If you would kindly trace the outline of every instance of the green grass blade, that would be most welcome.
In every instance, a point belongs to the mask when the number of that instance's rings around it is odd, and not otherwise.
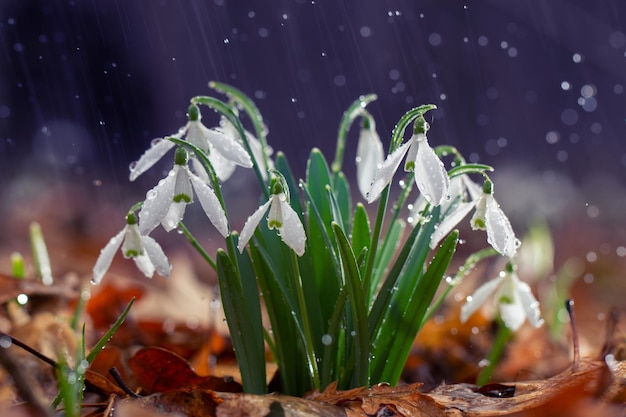
[[[411,292],[411,296],[404,306],[400,306],[401,316],[399,322],[395,323],[397,330],[391,339],[391,344],[386,353],[384,370],[381,375],[380,381],[386,381],[393,385],[397,385],[414,340],[422,325],[422,318],[426,313],[454,254],[458,240],[458,231],[453,231],[446,239],[439,249],[425,273],[419,279]]]
[[[244,295],[244,290],[236,269],[226,252],[219,248],[216,261],[223,306],[242,378],[243,387],[246,393],[264,394],[266,390],[265,356],[262,332],[261,311],[250,311],[248,301]]]
[[[367,314],[367,307],[359,270],[353,251],[347,238],[338,224],[334,223],[332,225],[342,262],[342,268],[347,290],[353,328],[349,337],[353,338],[353,355],[354,373],[350,379],[350,386],[369,386],[369,336]]]

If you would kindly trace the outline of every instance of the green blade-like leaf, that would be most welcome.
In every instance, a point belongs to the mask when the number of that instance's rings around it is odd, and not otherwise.
[[[240,278],[235,267],[226,252],[219,248],[216,261],[223,306],[242,378],[244,390],[249,393],[265,394],[266,388],[265,354],[262,333],[261,311],[249,311],[249,305],[244,293]]]
[[[392,338],[384,370],[381,376],[381,381],[386,381],[393,385],[397,384],[409,354],[412,343],[422,326],[422,318],[426,313],[454,254],[458,240],[458,231],[454,230],[446,239],[439,249],[425,273],[421,276],[411,292],[410,298],[404,307],[400,322],[396,324],[397,330]]]
[[[368,299],[371,300],[383,277],[386,272],[397,249],[402,242],[402,237],[407,223],[402,219],[397,219],[391,226],[385,236],[382,246],[378,252],[369,288],[367,289],[368,293]]]
[[[334,223],[332,225],[340,254],[342,263],[342,269],[348,294],[348,301],[350,305],[351,319],[354,329],[349,336],[354,338],[352,345],[354,349],[353,354],[354,374],[350,379],[351,386],[369,386],[369,338],[367,314],[367,307],[359,270],[353,251],[347,238],[338,224]]]
[[[352,246],[356,253],[362,253],[363,249],[369,250],[371,242],[371,232],[369,220],[367,212],[364,206],[359,202],[356,206],[354,213],[353,220],[351,238]]]
[[[351,227],[350,217],[352,210],[352,204],[349,183],[343,172],[340,172],[333,177],[333,192],[342,218],[343,230],[346,231]]]
[[[480,164],[466,164],[457,166],[448,171],[449,178],[453,178],[460,175],[475,174],[481,174],[485,172],[489,172],[493,171],[493,167],[488,165]]]
[[[391,354],[389,349],[396,332],[405,324],[400,324],[403,313],[412,299],[414,287],[424,272],[427,256],[430,250],[429,245],[430,237],[439,218],[440,207],[436,207],[431,214],[430,220],[421,229],[417,237],[412,244],[408,255],[401,265],[400,271],[397,270],[398,263],[394,264],[393,272],[398,274],[395,280],[389,277],[381,289],[370,314],[370,328],[372,332],[371,342],[372,350],[371,379],[380,381],[387,362],[387,356]],[[387,303],[381,306],[378,298],[384,299]],[[378,317],[372,317],[372,313],[378,315]]]

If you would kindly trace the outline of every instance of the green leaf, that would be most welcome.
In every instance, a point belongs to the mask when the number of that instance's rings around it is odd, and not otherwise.
[[[485,172],[489,172],[493,171],[493,167],[488,165],[480,164],[466,164],[457,166],[448,171],[449,178],[453,178],[460,175],[473,174],[481,174]]]
[[[332,164],[332,170],[335,174],[341,171],[342,167],[344,151],[348,132],[353,122],[358,116],[363,114],[365,108],[368,104],[377,99],[376,94],[369,94],[364,96],[360,96],[357,100],[352,103],[344,113],[339,128],[336,147],[335,158]]]
[[[333,177],[333,193],[337,203],[339,211],[341,215],[344,228],[343,229],[344,231],[349,230],[351,221],[350,222],[350,217],[352,210],[352,205],[350,189],[348,181],[342,171]]]
[[[391,226],[384,238],[383,244],[377,254],[370,284],[368,290],[368,301],[372,297],[379,285],[391,262],[397,249],[402,242],[402,236],[406,227],[406,222],[402,219],[397,219]]]
[[[390,148],[388,152],[390,154],[399,147],[402,142],[406,128],[411,122],[428,111],[438,108],[435,105],[429,104],[417,107],[410,110],[403,115],[394,128],[392,135],[391,143]]]
[[[458,241],[458,231],[454,230],[446,239],[439,249],[425,273],[419,278],[411,292],[411,297],[401,310],[400,319],[395,325],[397,329],[391,340],[391,344],[387,351],[388,355],[385,361],[384,371],[381,376],[381,381],[386,381],[393,385],[397,385],[409,354],[412,343],[422,326],[422,318],[426,313],[455,252]]]
[[[241,374],[244,391],[248,393],[265,394],[266,388],[265,355],[262,332],[261,311],[251,311],[250,307],[256,304],[246,297],[242,283],[236,268],[226,252],[219,248],[216,261],[223,306]]]
[[[351,315],[351,320],[354,327],[349,336],[355,339],[351,344],[354,349],[352,353],[353,361],[349,361],[350,365],[354,364],[354,372],[350,379],[350,386],[369,386],[369,338],[367,312],[367,307],[359,271],[353,251],[347,238],[337,223],[333,223],[332,225],[341,258],[343,274],[346,284]]]
[[[424,271],[426,259],[430,250],[429,246],[430,238],[439,219],[440,207],[436,207],[431,214],[431,218],[419,231],[416,239],[413,233],[407,243],[411,242],[408,254],[406,254],[406,245],[402,250],[388,277],[375,300],[370,316],[370,327],[372,334],[370,341],[372,352],[371,377],[373,381],[383,381],[383,372],[386,368],[387,358],[395,352],[389,350],[397,332],[407,324],[402,322],[403,312],[408,309],[413,296],[413,290]],[[421,317],[416,317],[417,322],[421,325]]]
[[[355,253],[362,253],[363,249],[369,250],[371,242],[371,232],[369,220],[367,212],[364,206],[359,202],[356,207],[354,212],[351,237],[352,245],[355,250]]]

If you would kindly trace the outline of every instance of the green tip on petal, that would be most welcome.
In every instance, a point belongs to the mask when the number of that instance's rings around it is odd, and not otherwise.
[[[182,146],[178,146],[175,153],[174,162],[177,165],[186,165],[188,161],[188,154],[187,150],[183,147]]]
[[[137,224],[137,217],[135,213],[133,212],[129,212],[126,217],[126,222],[128,225],[132,225]]]
[[[195,121],[199,120],[200,116],[200,112],[198,106],[195,104],[191,104],[188,109],[188,120],[191,121]]]
[[[133,258],[139,256],[139,252],[138,252],[135,250],[129,250],[125,252],[124,255],[127,258]]]
[[[417,118],[414,125],[414,134],[426,134],[430,127],[429,123],[426,121],[424,117],[420,114]]]
[[[192,202],[192,200],[190,196],[186,194],[178,194],[173,197],[173,201],[177,203],[182,202],[188,203],[188,204]]]
[[[490,179],[486,178],[485,179],[482,189],[485,194],[493,194],[493,184]]]
[[[276,220],[270,220],[269,222],[268,220],[268,225],[269,229],[273,229],[282,227],[282,223]]]

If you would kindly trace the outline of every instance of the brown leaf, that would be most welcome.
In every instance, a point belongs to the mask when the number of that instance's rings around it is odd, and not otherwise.
[[[430,417],[445,416],[445,408],[436,403],[427,395],[419,393],[420,383],[403,386],[393,387],[382,384],[369,388],[358,388],[345,391],[337,391],[335,382],[320,393],[314,393],[308,398],[317,401],[344,407],[348,416],[358,416],[363,417],[373,415],[404,416],[421,416]]]
[[[116,417],[128,417],[162,415],[181,415],[189,417],[211,417],[216,415],[215,411],[217,406],[223,401],[215,395],[214,391],[188,387],[169,391],[156,393],[148,396],[136,398],[127,398],[120,401],[115,407],[117,410],[115,414]]]
[[[607,368],[603,362],[591,361],[582,361],[575,372],[569,369],[547,380],[521,382],[506,385],[514,385],[516,390],[515,395],[510,398],[497,398],[486,396],[478,392],[478,387],[468,384],[443,385],[426,394],[439,404],[451,410],[458,410],[459,415],[471,417],[486,417],[506,415],[540,416],[575,415],[580,411],[586,411],[581,415],[614,415],[608,414],[608,409],[605,404],[600,403],[599,396],[604,392],[603,373]],[[603,410],[604,414],[596,414],[599,408]]]
[[[210,376],[198,376],[185,359],[178,355],[163,348],[153,347],[140,349],[128,362],[131,369],[140,387],[148,393],[162,392],[184,388],[196,388],[227,392],[242,392],[242,386],[228,378],[221,378]]]

